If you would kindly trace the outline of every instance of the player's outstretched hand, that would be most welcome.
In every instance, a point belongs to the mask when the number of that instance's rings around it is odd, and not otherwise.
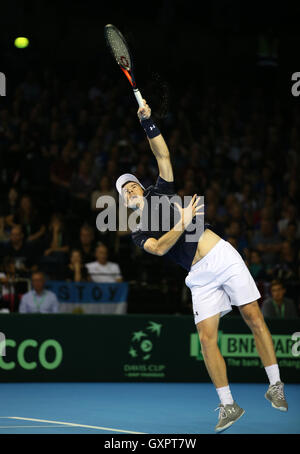
[[[137,112],[139,120],[141,121],[141,120],[150,118],[151,114],[151,110],[146,101],[146,100],[143,99],[144,107],[140,107]]]
[[[192,222],[192,220],[195,216],[204,215],[204,213],[203,209],[204,205],[198,205],[199,201],[200,201],[200,197],[197,197],[197,193],[196,195],[195,193],[189,204],[186,208],[182,208],[178,203],[174,203],[176,206],[181,216],[181,221],[183,230],[184,229],[186,229],[188,225]]]

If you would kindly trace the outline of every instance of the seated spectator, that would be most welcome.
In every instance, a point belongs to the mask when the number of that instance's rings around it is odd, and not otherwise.
[[[230,190],[237,193],[240,192],[244,184],[245,178],[245,174],[244,170],[241,166],[237,164],[234,169],[232,175],[232,177],[230,183]]]
[[[94,223],[98,212],[99,214],[104,210],[109,218],[110,214],[114,217],[117,210],[117,204],[118,202],[117,197],[117,193],[111,185],[111,181],[105,174],[100,181],[99,189],[92,192],[91,199],[91,212],[93,213],[90,218],[90,222]],[[102,232],[98,231],[97,236],[100,237],[99,241],[106,243],[114,242],[115,235],[112,235],[113,232],[108,231]],[[102,196],[101,207],[96,207],[97,201]]]
[[[228,237],[232,237],[236,238],[237,242],[237,249],[240,254],[243,254],[244,249],[248,247],[248,243],[247,239],[243,233],[241,231],[240,225],[237,221],[234,221],[230,222],[229,226],[225,228],[225,238],[223,239],[227,239]]]
[[[293,280],[297,278],[298,265],[297,256],[297,251],[292,246],[292,244],[287,241],[282,241],[280,253],[278,260],[272,270],[272,274],[274,279],[284,280],[285,281],[289,280]]]
[[[247,226],[247,224],[245,218],[245,213],[242,208],[241,204],[237,202],[236,202],[230,207],[229,211],[230,215],[230,221],[233,221],[238,223],[240,227],[241,230],[245,230]]]
[[[35,271],[31,276],[33,289],[22,296],[19,309],[19,313],[55,313],[59,312],[59,303],[56,296],[52,291],[45,289],[45,277],[43,273],[39,271]]]
[[[21,288],[23,283],[18,283],[17,279],[19,274],[16,271],[15,262],[12,257],[5,257],[3,261],[3,272],[0,272],[0,311],[9,312],[17,312],[18,310],[20,299],[20,294],[23,293]]]
[[[264,317],[269,318],[294,318],[298,317],[295,303],[290,299],[284,297],[286,290],[282,282],[278,280],[273,280],[270,287],[271,293],[271,297],[265,300],[262,305],[262,310]]]
[[[224,203],[220,204],[218,207],[218,213],[217,211],[219,221],[224,224],[230,221],[230,212],[231,206],[237,202],[236,196],[232,193],[228,193],[225,198]]]
[[[70,147],[66,145],[63,149],[60,157],[56,160],[55,160],[51,166],[50,173],[51,182],[55,185],[56,188],[60,188],[69,189],[70,187],[72,176],[74,171],[74,167],[71,156],[71,151]]]
[[[116,263],[110,262],[107,260],[108,256],[108,251],[107,247],[103,244],[99,244],[96,248],[95,255],[97,260],[93,262],[86,264],[90,279],[94,282],[122,282],[122,277],[119,265]]]
[[[24,239],[24,234],[20,225],[15,225],[17,226],[12,227],[10,234],[10,241],[4,244],[2,248],[2,256],[6,256],[13,257],[15,261],[16,270],[18,271],[21,276],[26,276],[29,271],[34,265],[34,261],[33,250],[29,243],[26,243]]]
[[[26,195],[23,195],[20,200],[20,204],[16,213],[10,217],[10,221],[11,225],[21,225],[23,229],[25,235],[26,241],[30,242],[34,242],[40,239],[44,234],[46,230],[45,225],[42,224],[38,215],[37,211],[34,207],[30,196]]]
[[[250,183],[245,183],[242,188],[240,192],[236,193],[235,196],[239,203],[241,203],[242,208],[245,212],[245,210],[253,211],[257,208],[257,204],[256,201],[253,196],[252,191],[252,187]]]
[[[282,210],[282,214],[281,217],[278,222],[278,229],[280,234],[284,235],[285,232],[290,222],[292,222],[296,223],[297,228],[296,229],[296,237],[300,239],[300,222],[298,218],[297,217],[297,210],[296,206],[292,203],[290,203],[286,206],[285,204]]]
[[[88,200],[90,196],[93,186],[93,179],[91,175],[91,165],[88,161],[81,159],[78,166],[78,171],[74,173],[72,178],[70,187],[70,191],[72,202],[72,209],[77,213],[79,212],[81,216],[87,216],[89,209],[89,204]]]
[[[297,223],[293,221],[290,221],[287,226],[285,230],[282,233],[283,238],[290,243],[292,248],[296,251],[297,254],[300,249],[300,240],[297,236]]]
[[[94,253],[95,253],[96,244],[95,240],[94,229],[88,224],[84,224],[80,229],[79,242],[74,243],[73,249],[79,250],[81,254],[83,264],[93,261],[95,257]]]
[[[86,281],[88,280],[88,276],[87,269],[82,262],[82,258],[81,253],[79,250],[73,249],[71,252],[70,257],[70,261],[67,267],[65,275],[65,279],[68,281],[79,282]]]
[[[16,214],[18,205],[19,194],[17,190],[13,185],[9,190],[7,197],[7,198],[2,205],[1,203],[0,212],[0,216],[3,216],[7,222],[8,218],[12,215]]]
[[[249,265],[248,267],[251,274],[255,281],[256,280],[262,280],[267,278],[267,274],[265,266],[262,262],[260,252],[256,250],[251,250],[250,255]]]
[[[112,181],[116,181],[116,180],[118,177],[118,167],[116,162],[112,160],[109,160],[107,163],[105,174],[107,175],[111,182]],[[127,151],[128,150],[123,150],[125,151],[121,154],[124,156],[128,156]]]
[[[52,164],[50,170],[50,180],[53,185],[53,192],[55,201],[61,211],[65,210],[69,204],[69,193],[71,182],[72,177],[74,170],[74,165],[72,161],[71,151],[70,147],[66,145],[63,149],[60,157],[55,160]]]
[[[50,224],[45,235],[44,249],[45,247],[44,255],[40,261],[40,266],[42,270],[52,278],[60,278],[63,271],[64,266],[67,261],[67,254],[69,250],[69,239],[66,231],[65,230],[64,223],[61,215],[57,213],[52,215]]]
[[[288,185],[288,189],[287,194],[289,196],[290,200],[297,204],[298,204],[300,192],[299,184],[299,180],[297,174],[290,178]]]
[[[98,210],[96,211],[100,210],[96,208],[96,204],[97,200],[100,196],[109,196],[115,199],[116,200],[117,198],[117,194],[115,190],[112,186],[112,184],[108,177],[105,174],[101,179],[99,185],[99,189],[94,190],[91,195],[91,210],[95,211]]]
[[[280,238],[278,234],[274,232],[273,227],[273,222],[269,220],[263,219],[261,223],[260,229],[254,235],[251,246],[262,254],[262,259],[265,264],[273,264],[275,263],[281,248],[281,242]]]
[[[3,243],[5,243],[9,241],[9,234],[5,225],[5,219],[4,217],[0,217],[0,244]]]
[[[214,232],[222,237],[224,233],[224,226],[223,222],[219,221],[219,217],[217,213],[217,205],[212,202],[206,205],[205,205],[205,223],[210,225]],[[205,204],[206,204],[206,200],[205,199]]]

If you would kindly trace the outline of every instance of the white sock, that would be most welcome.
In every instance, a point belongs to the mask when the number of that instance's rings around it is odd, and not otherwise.
[[[217,392],[220,400],[223,405],[231,404],[232,405],[234,403],[229,386],[224,386],[226,387],[216,388],[216,390]]]
[[[276,382],[281,381],[280,378],[280,376],[278,364],[273,364],[273,365],[265,367],[266,372],[270,383],[270,385],[274,385]]]

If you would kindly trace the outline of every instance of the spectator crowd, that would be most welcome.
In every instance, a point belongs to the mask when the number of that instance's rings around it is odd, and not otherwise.
[[[109,195],[117,200],[115,182],[119,175],[126,172],[134,173],[145,187],[153,184],[158,175],[156,163],[136,115],[136,107],[128,92],[105,76],[90,84],[78,79],[65,81],[49,69],[37,76],[31,72],[15,87],[9,103],[0,106],[0,151],[2,164],[0,172],[1,198],[0,208],[1,304],[16,310],[17,304],[9,283],[16,278],[31,278],[33,272],[35,281],[49,279],[74,281],[117,282],[121,280],[168,285],[175,295],[182,295],[185,273],[167,261],[146,254],[134,246],[127,232],[100,232],[96,227],[96,201],[100,195]],[[284,288],[299,315],[300,246],[299,188],[300,124],[299,108],[263,92],[258,86],[246,94],[233,87],[224,94],[212,84],[202,89],[192,84],[173,95],[164,118],[156,119],[168,145],[174,170],[177,193],[182,197],[196,193],[205,197],[205,221],[241,253],[265,300],[271,296],[271,283],[275,280]],[[37,305],[32,296],[21,308]],[[176,307],[180,313],[188,310],[180,300]]]

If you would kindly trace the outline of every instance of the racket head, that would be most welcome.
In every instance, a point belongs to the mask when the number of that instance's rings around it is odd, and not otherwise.
[[[115,26],[111,24],[107,24],[104,28],[104,35],[108,46],[114,58],[118,64],[121,68],[127,71],[132,71],[133,66],[132,59],[130,54],[128,45],[124,37],[120,31]]]

